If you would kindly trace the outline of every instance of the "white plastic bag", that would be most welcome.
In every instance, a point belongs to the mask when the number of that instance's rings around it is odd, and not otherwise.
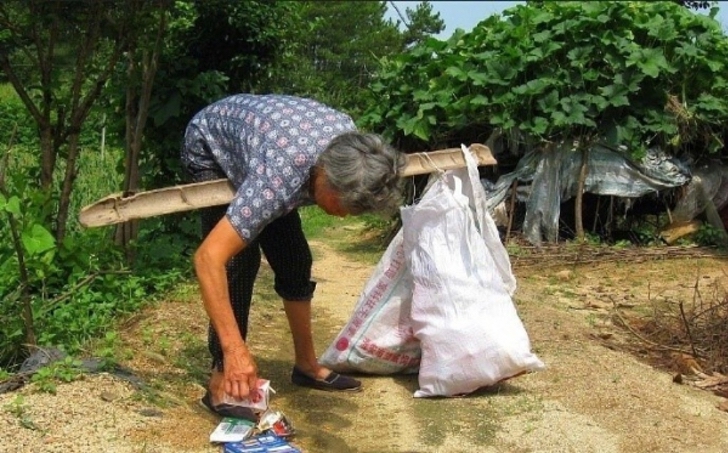
[[[515,284],[507,254],[500,240],[494,223],[485,209],[485,193],[477,178],[477,167],[470,151],[463,147],[469,169],[452,170],[438,176],[418,204],[401,209],[404,234],[404,247],[414,284],[411,317],[415,337],[420,340],[422,355],[419,373],[419,390],[415,392],[415,397],[438,396],[451,396],[468,393],[524,372],[542,369],[545,365],[530,351],[530,341],[511,299]]]
[[[401,228],[388,247],[364,288],[350,320],[319,359],[321,364],[339,372],[347,372],[356,371],[375,374],[414,373],[418,371],[421,354],[419,342],[413,335],[410,317],[410,310],[412,294],[412,279],[406,264],[403,247],[403,233]]]

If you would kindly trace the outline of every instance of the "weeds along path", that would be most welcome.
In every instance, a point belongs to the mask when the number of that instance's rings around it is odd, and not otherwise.
[[[271,271],[263,265],[253,301],[250,340],[262,376],[271,380],[277,394],[272,397],[272,407],[285,413],[297,429],[296,444],[308,453],[469,452],[504,453],[547,452],[610,453],[681,452],[720,453],[728,451],[728,414],[715,408],[720,398],[689,386],[673,384],[671,371],[655,369],[615,344],[605,344],[599,339],[607,337],[629,339],[629,334],[613,326],[606,303],[614,299],[636,312],[649,310],[649,304],[660,298],[689,297],[700,268],[700,284],[717,285],[726,274],[727,262],[720,258],[687,258],[633,263],[618,262],[516,267],[519,287],[514,298],[537,353],[547,366],[547,371],[519,377],[496,388],[462,398],[421,400],[411,397],[417,386],[416,376],[362,376],[365,387],[361,393],[341,395],[298,388],[289,384],[292,346],[280,301],[271,290]],[[33,384],[15,393],[0,395],[0,452],[219,452],[206,441],[218,420],[197,406],[196,400],[202,395],[207,366],[206,339],[207,320],[193,284],[182,287],[166,301],[135,316],[123,325],[114,347],[121,362],[149,384],[142,392],[112,376],[92,376],[59,386],[56,395],[38,393]],[[322,352],[347,321],[362,288],[374,268],[372,252],[365,263],[333,242],[318,240],[312,243],[315,260],[314,276],[318,282],[313,322],[318,352]],[[353,245],[361,235],[352,230],[347,238]]]

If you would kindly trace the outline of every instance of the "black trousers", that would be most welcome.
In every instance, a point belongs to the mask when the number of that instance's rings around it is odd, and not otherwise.
[[[315,284],[311,279],[312,254],[302,229],[300,217],[296,209],[286,215],[275,220],[266,226],[256,239],[247,244],[246,248],[231,259],[226,267],[230,300],[237,323],[243,339],[247,339],[249,313],[254,283],[261,263],[261,249],[275,274],[274,289],[283,300],[309,302],[313,296]],[[207,236],[214,227],[226,214],[227,205],[201,209],[203,239]],[[223,371],[223,354],[219,339],[211,323],[208,329],[208,347],[212,356],[212,366],[219,371]]]

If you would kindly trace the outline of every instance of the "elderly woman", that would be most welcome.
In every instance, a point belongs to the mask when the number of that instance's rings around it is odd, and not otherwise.
[[[229,179],[237,191],[229,207],[206,208],[202,213],[203,241],[194,255],[194,264],[205,308],[210,320],[208,346],[213,359],[208,391],[201,401],[207,408],[222,415],[236,415],[236,406],[224,404],[225,394],[237,400],[247,397],[257,388],[257,367],[246,343],[248,317],[254,281],[259,268],[262,250],[275,274],[275,291],[281,297],[292,335],[295,357],[291,378],[295,385],[330,391],[357,391],[361,389],[360,381],[321,367],[315,353],[311,329],[311,301],[316,285],[311,280],[312,255],[302,230],[297,207],[315,203],[328,214],[340,216],[389,211],[400,201],[400,174],[404,158],[375,135],[359,133],[350,117],[316,101],[291,96],[239,94],[215,102],[196,114],[187,127],[181,160],[196,182],[222,178]]]

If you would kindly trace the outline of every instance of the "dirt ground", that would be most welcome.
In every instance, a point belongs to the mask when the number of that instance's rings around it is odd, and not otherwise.
[[[667,259],[588,261],[576,264],[554,260],[525,261],[512,257],[519,285],[514,300],[530,336],[534,350],[547,366],[545,371],[518,377],[500,386],[462,398],[418,399],[411,397],[418,385],[416,376],[361,376],[366,388],[359,394],[334,394],[293,387],[289,382],[292,350],[281,306],[270,289],[270,273],[264,266],[254,301],[250,340],[262,377],[270,379],[275,390],[270,406],[286,414],[297,430],[295,444],[308,453],[463,452],[506,453],[546,452],[611,453],[681,452],[718,453],[728,452],[728,414],[715,406],[725,400],[707,391],[673,382],[674,370],[656,368],[618,345],[641,342],[627,331],[614,325],[614,306],[638,315],[659,300],[693,300],[696,282],[705,294],[728,286],[728,260],[722,256],[683,257]],[[138,390],[124,380],[108,375],[96,375],[58,386],[57,394],[39,393],[32,384],[15,393],[0,395],[0,452],[220,452],[207,438],[219,420],[198,407],[197,400],[202,395],[207,360],[205,341],[207,320],[192,284],[169,299],[129,320],[122,330],[121,363],[147,382],[145,390]],[[323,351],[346,322],[373,267],[373,260],[357,261],[326,243],[314,242],[314,277],[318,282],[313,321],[319,352]],[[359,234],[350,231],[352,243]]]

